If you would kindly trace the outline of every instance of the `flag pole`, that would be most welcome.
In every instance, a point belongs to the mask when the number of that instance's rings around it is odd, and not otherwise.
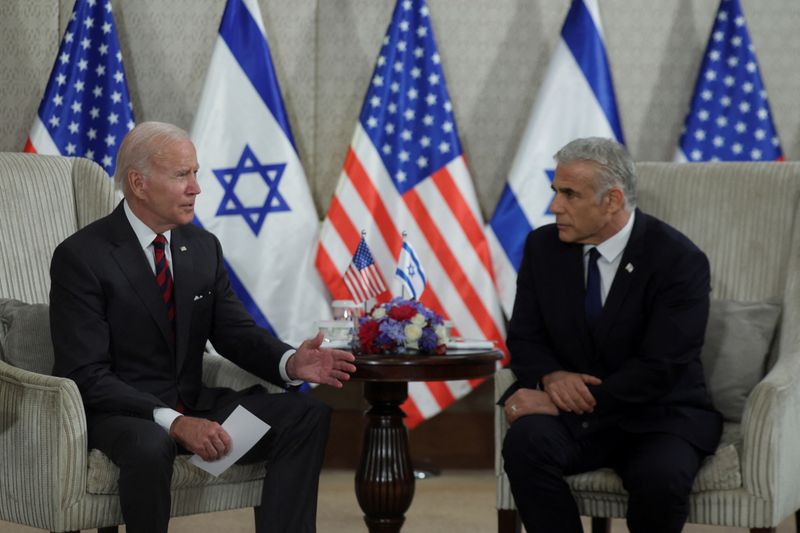
[[[405,283],[401,283],[401,291],[400,298],[405,299],[405,292],[406,285]],[[405,244],[407,235],[407,231],[403,230],[401,236],[402,234],[402,240],[404,246]],[[401,245],[400,257],[402,258],[403,256],[403,246]]]

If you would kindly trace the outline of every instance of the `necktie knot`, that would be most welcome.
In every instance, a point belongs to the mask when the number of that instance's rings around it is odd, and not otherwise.
[[[152,243],[155,248],[159,249],[164,250],[166,245],[167,241],[164,235],[162,234],[157,234]]]

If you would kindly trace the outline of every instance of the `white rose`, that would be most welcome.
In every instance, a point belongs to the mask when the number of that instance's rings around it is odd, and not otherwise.
[[[372,310],[371,314],[373,318],[378,319],[380,319],[386,316],[386,312],[385,308],[381,307],[376,307],[376,308]]]
[[[439,325],[435,327],[435,332],[437,336],[438,342],[440,344],[446,344],[449,340],[447,334],[447,328],[443,325]]]
[[[407,342],[416,342],[422,335],[422,328],[412,323],[404,327],[404,331],[405,337]]]
[[[423,314],[418,313],[413,317],[411,319],[411,323],[417,326],[422,327],[427,321]]]

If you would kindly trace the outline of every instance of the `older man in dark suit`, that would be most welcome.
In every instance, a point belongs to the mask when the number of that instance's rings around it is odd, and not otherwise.
[[[135,127],[123,140],[118,154],[116,181],[125,198],[111,214],[67,238],[55,251],[51,266],[51,321],[56,360],[54,373],[74,380],[80,389],[87,415],[89,447],[101,449],[120,468],[119,495],[128,532],[166,533],[169,519],[172,466],[176,453],[190,451],[212,461],[230,452],[231,439],[219,424],[240,404],[272,426],[268,434],[239,462],[268,461],[257,531],[284,532],[315,531],[317,484],[328,433],[329,408],[307,395],[293,393],[270,395],[259,385],[243,391],[205,387],[202,383],[202,356],[207,341],[238,366],[282,387],[304,380],[340,387],[354,369],[351,353],[320,348],[322,335],[304,342],[296,351],[255,324],[231,289],[218,239],[192,224],[195,198],[199,192],[196,151],[186,132],[172,125],[150,122]]]
[[[578,510],[563,476],[609,466],[619,473],[629,494],[627,523],[631,533],[680,533],[688,514],[688,495],[703,458],[715,450],[721,431],[721,416],[713,409],[705,385],[700,356],[709,309],[709,266],[706,256],[689,239],[665,223],[636,209],[635,167],[626,150],[615,141],[593,138],[574,140],[556,154],[557,167],[552,187],[556,195],[550,206],[557,223],[537,229],[529,234],[518,276],[516,299],[508,335],[512,368],[518,380],[501,399],[510,427],[502,451],[515,500],[528,533],[582,532]]]

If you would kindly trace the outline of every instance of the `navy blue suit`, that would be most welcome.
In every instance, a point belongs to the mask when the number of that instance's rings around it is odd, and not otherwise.
[[[55,350],[54,374],[75,380],[86,408],[89,446],[100,449],[120,467],[119,493],[128,531],[166,532],[170,507],[170,482],[175,454],[182,451],[153,419],[154,408],[182,406],[187,415],[222,421],[240,403],[273,426],[268,435],[240,461],[271,461],[264,486],[261,515],[257,519],[259,531],[314,531],[317,483],[327,437],[329,408],[304,394],[268,394],[259,386],[242,391],[206,387],[202,382],[202,358],[207,339],[224,356],[246,370],[282,386],[278,361],[291,347],[257,326],[231,289],[218,240],[211,233],[189,224],[172,230],[170,240],[176,310],[174,336],[153,272],[120,204],[111,214],[74,234],[56,248],[51,264],[51,326]]]
[[[714,410],[706,388],[700,356],[709,309],[709,265],[705,254],[674,228],[637,210],[632,231],[601,314],[591,328],[585,319],[583,245],[560,242],[556,226],[550,224],[529,234],[518,276],[516,300],[508,334],[511,367],[518,379],[505,397],[518,388],[538,388],[543,376],[558,370],[590,374],[603,380],[602,384],[588,387],[598,403],[593,413],[581,415],[563,412],[557,417],[536,415],[519,418],[511,427],[503,450],[512,487],[524,521],[532,499],[543,501],[525,481],[531,461],[556,462],[551,472],[562,476],[605,466],[616,468],[630,492],[635,492],[636,476],[625,476],[629,461],[656,435],[677,443],[681,451],[667,462],[686,461],[683,484],[689,488],[702,456],[714,452],[721,434],[722,417]],[[568,449],[571,456],[530,458],[531,448],[556,447],[559,454]],[[565,497],[561,502],[571,509],[549,509],[553,513],[576,513]],[[569,527],[552,525],[549,532],[574,530],[574,519]],[[530,516],[525,525],[529,532],[537,530]],[[641,460],[647,464],[659,461],[644,453]],[[642,482],[658,484],[654,478]],[[567,490],[564,483],[557,490]]]

